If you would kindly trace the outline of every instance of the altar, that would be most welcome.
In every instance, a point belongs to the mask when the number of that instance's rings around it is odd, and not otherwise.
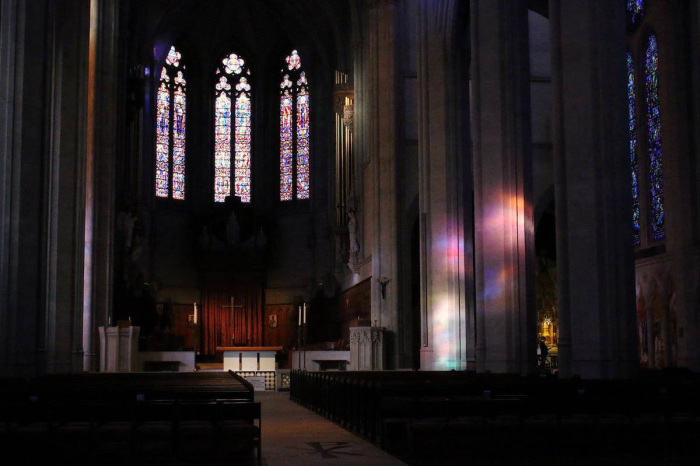
[[[229,370],[236,372],[267,372],[276,370],[275,363],[275,354],[283,349],[281,346],[275,347],[240,347],[232,346],[230,347],[216,347],[217,352],[223,352],[223,363],[225,372]]]

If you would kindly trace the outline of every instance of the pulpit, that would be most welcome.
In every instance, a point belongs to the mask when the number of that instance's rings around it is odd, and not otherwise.
[[[100,372],[132,372],[139,371],[138,362],[138,340],[141,327],[135,326],[122,327],[102,326],[99,327],[100,345]]]

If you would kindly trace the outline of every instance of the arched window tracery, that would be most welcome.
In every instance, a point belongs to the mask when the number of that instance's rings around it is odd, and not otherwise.
[[[185,200],[186,152],[186,88],[187,84],[184,73],[185,67],[181,62],[182,56],[173,45],[166,56],[165,63],[161,70],[156,98],[156,134],[155,193],[157,197],[166,198],[171,197],[177,200]]]
[[[285,59],[286,65],[281,71],[282,77],[280,85],[280,201],[290,201],[294,199],[308,199],[310,195],[310,95],[307,77],[301,66],[301,59],[296,49]]]
[[[221,59],[221,66],[216,70],[217,82],[215,86],[215,101],[214,116],[215,130],[214,153],[214,202],[223,202],[231,193],[231,187],[233,183],[233,194],[245,203],[251,203],[251,189],[252,95],[249,80],[251,73],[245,60],[234,52]],[[233,160],[233,174],[231,170]]]

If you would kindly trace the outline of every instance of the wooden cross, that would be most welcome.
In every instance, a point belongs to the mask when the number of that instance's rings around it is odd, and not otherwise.
[[[222,309],[230,309],[233,311],[237,308],[242,308],[245,306],[241,305],[235,305],[235,300],[234,296],[230,296],[230,305],[226,306],[222,305]],[[245,314],[244,316],[244,320],[243,337],[247,345],[247,335],[246,328],[247,320]],[[232,343],[236,344],[235,343],[235,329],[232,338]]]

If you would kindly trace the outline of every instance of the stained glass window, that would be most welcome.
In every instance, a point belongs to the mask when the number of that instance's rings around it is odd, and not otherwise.
[[[631,27],[636,27],[641,21],[644,15],[644,0],[627,0],[627,11],[628,25]]]
[[[629,134],[629,153],[632,178],[633,221],[633,237],[634,245],[640,245],[640,210],[639,187],[639,167],[637,151],[638,143],[637,136],[635,88],[635,76],[634,63],[631,52],[627,52],[628,95],[628,112]]]
[[[301,66],[301,59],[297,51],[293,50],[285,59],[286,65],[282,70],[282,80],[280,86],[280,200],[287,201],[294,199],[308,199],[310,195],[310,98],[307,78]]]
[[[652,240],[659,240],[664,238],[665,234],[664,190],[663,179],[661,125],[660,103],[659,96],[659,56],[656,36],[651,35],[648,40],[648,45],[646,51],[645,72],[645,80],[649,163],[650,201],[650,223]]]
[[[186,112],[186,82],[183,71],[185,66],[180,66],[181,55],[173,46],[166,57],[164,65],[161,70],[159,85],[156,98],[156,166],[155,193],[157,197],[185,200]]]
[[[215,91],[215,194],[214,198],[215,202],[224,202],[226,197],[231,195],[232,175],[234,189],[233,194],[243,202],[247,203],[251,202],[251,87],[248,80],[251,73],[244,59],[236,54],[232,53],[223,58],[221,62],[222,66],[216,72],[219,79]],[[231,170],[232,153],[233,155],[233,174]]]

